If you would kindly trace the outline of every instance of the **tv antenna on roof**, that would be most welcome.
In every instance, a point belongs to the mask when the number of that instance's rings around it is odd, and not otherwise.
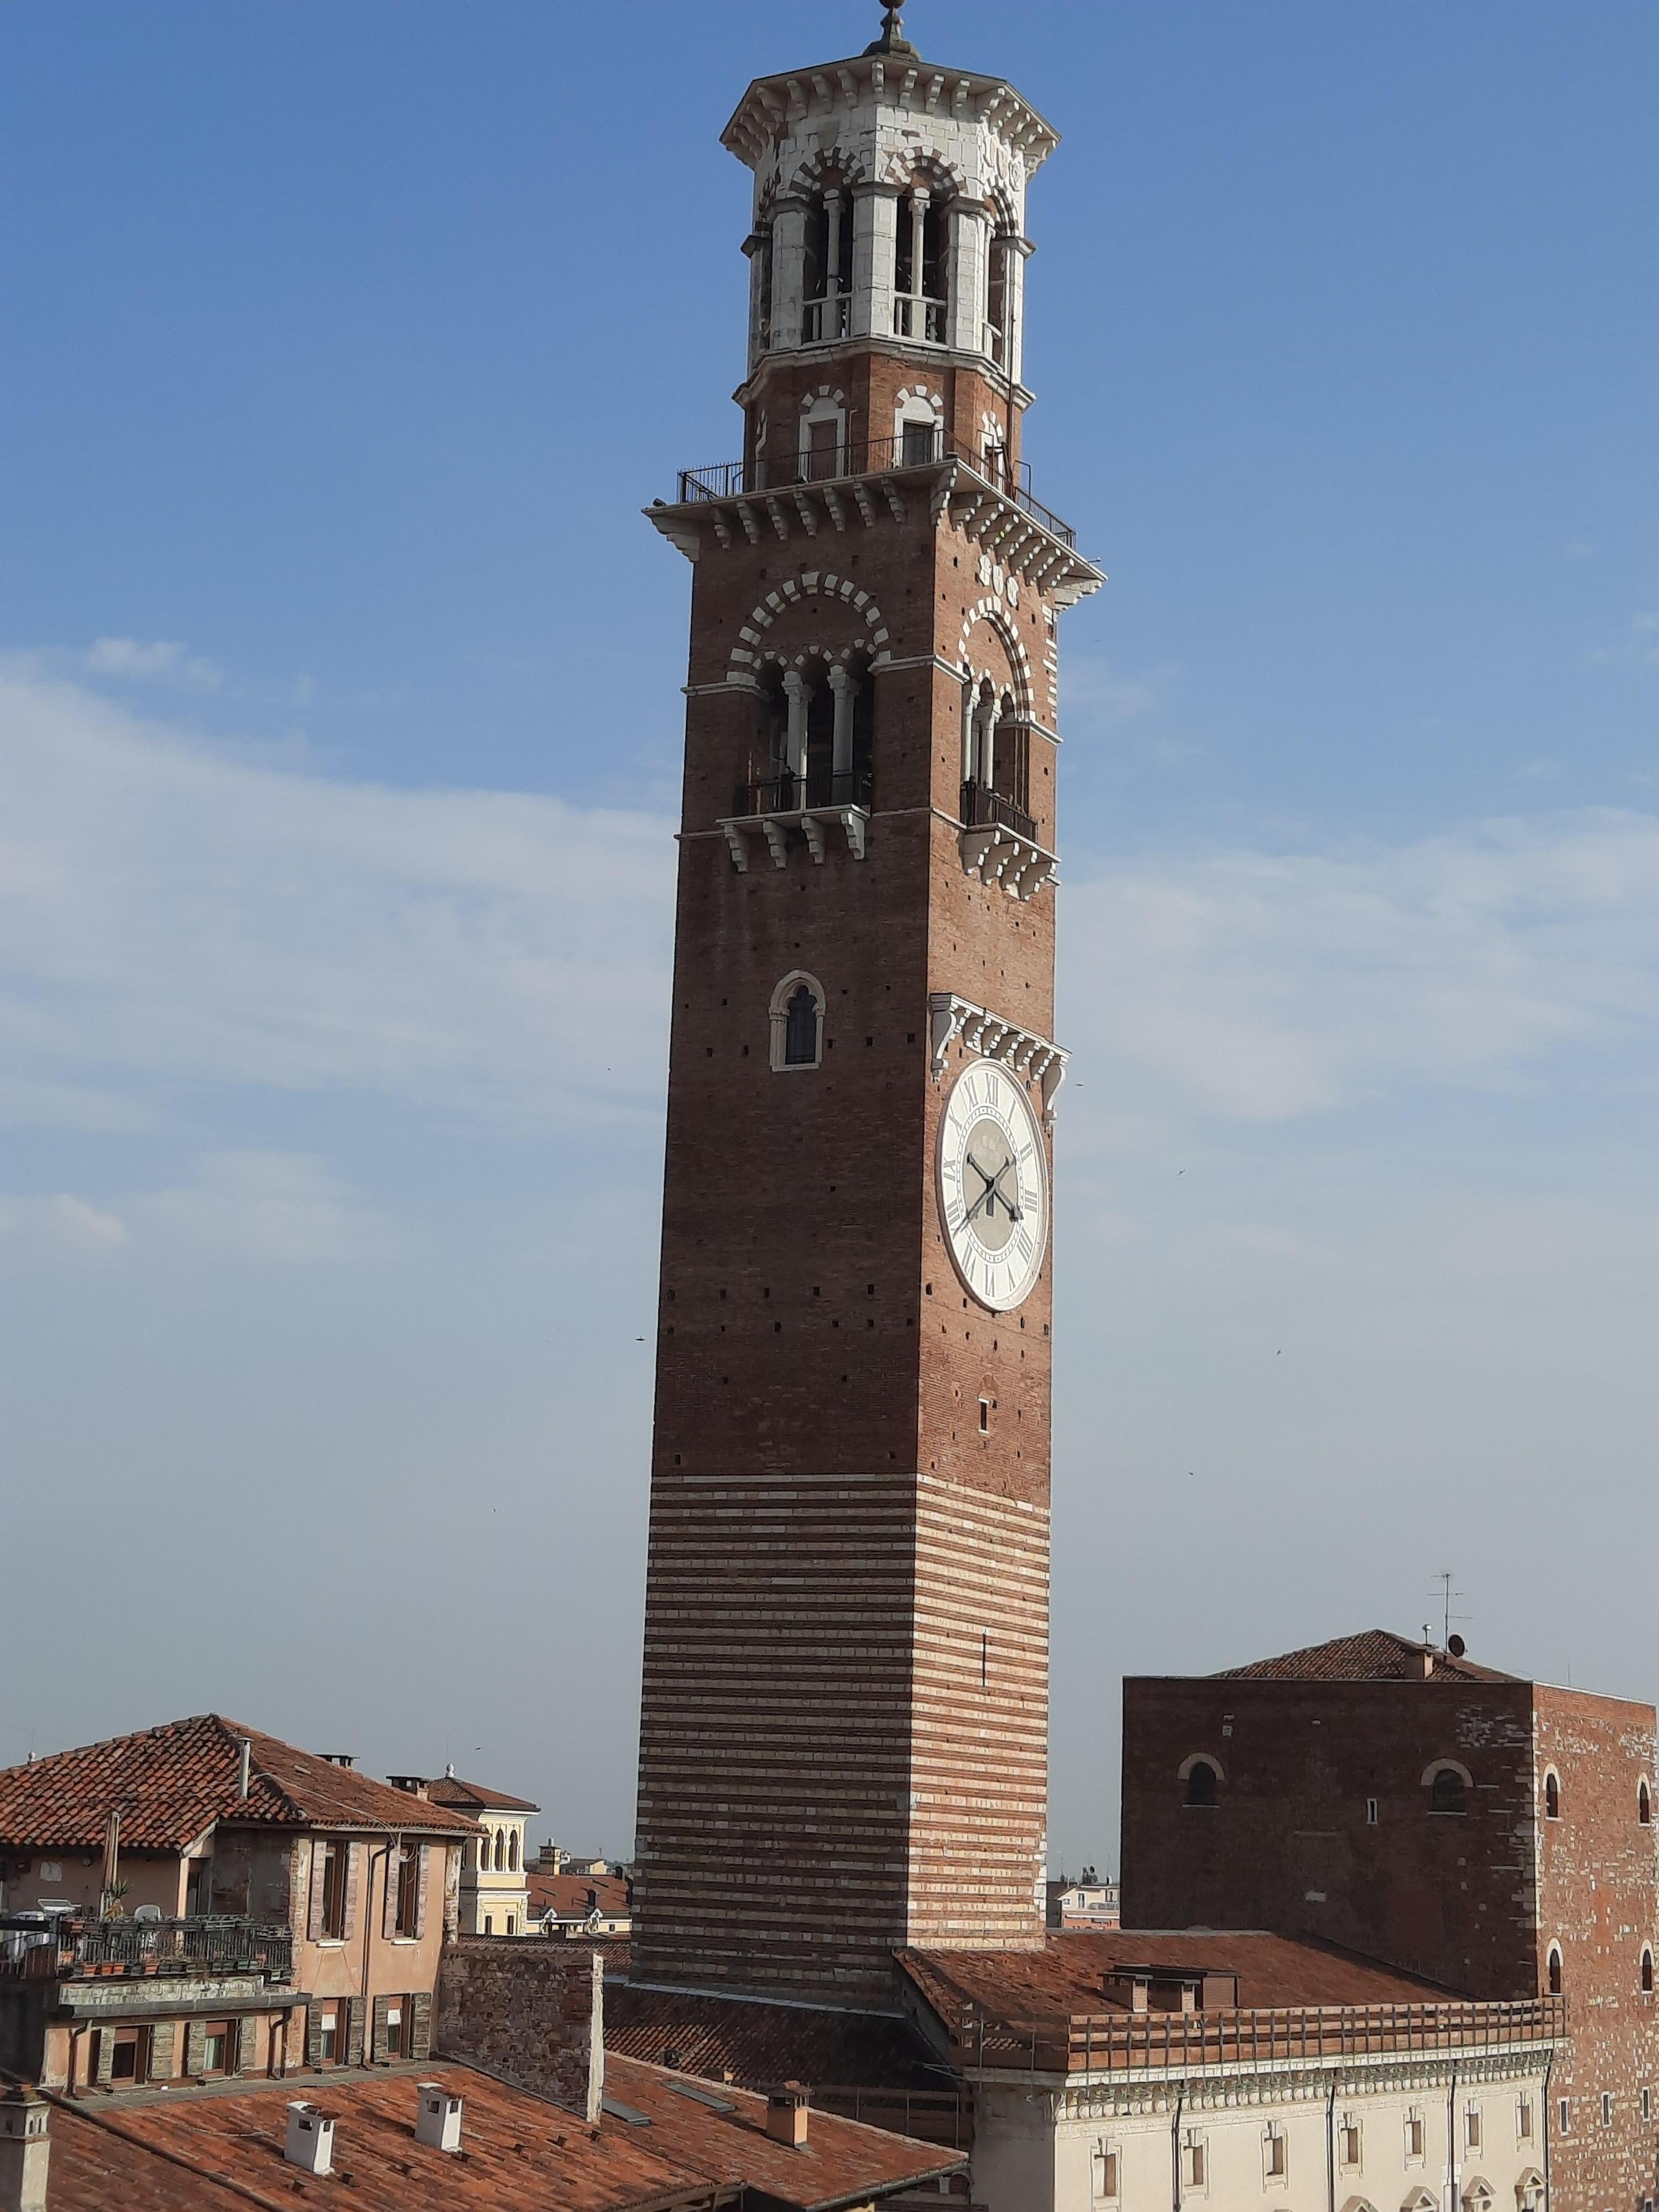
[[[1437,1588],[1429,1594],[1441,1600],[1443,1616],[1443,1649],[1450,1650],[1452,1641],[1452,1624],[1454,1620],[1467,1621],[1470,1617],[1453,1611],[1454,1601],[1467,1595],[1454,1589],[1454,1576],[1451,1570],[1440,1571],[1434,1578]],[[1462,1656],[1462,1638],[1458,1638],[1460,1648],[1453,1656]]]

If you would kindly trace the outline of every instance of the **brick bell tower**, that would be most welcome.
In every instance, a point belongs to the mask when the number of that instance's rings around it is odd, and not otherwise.
[[[1030,488],[1020,456],[1025,188],[1057,137],[1007,82],[924,61],[895,9],[863,55],[756,81],[723,135],[755,177],[743,459],[687,473],[650,519],[693,562],[638,1808],[641,1876],[634,1972],[640,1982],[878,2006],[889,1998],[894,1948],[1038,1946],[1044,1924],[1050,1394],[1049,1134],[1066,1055],[1054,1042],[1057,616],[1103,580]]]

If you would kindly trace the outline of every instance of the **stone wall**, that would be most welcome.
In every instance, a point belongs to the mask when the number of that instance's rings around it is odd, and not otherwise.
[[[593,2124],[599,2119],[604,2087],[603,1959],[576,1945],[532,1939],[465,1938],[446,1947],[441,1961],[434,2047],[439,2056],[471,2063],[514,2086],[564,2105]]]

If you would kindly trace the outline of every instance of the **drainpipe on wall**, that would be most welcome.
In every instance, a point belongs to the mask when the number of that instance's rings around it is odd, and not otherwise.
[[[1457,2212],[1458,2198],[1458,2148],[1455,2124],[1455,2099],[1458,2069],[1455,2060],[1451,2066],[1448,2100],[1448,2212]]]
[[[1333,2074],[1328,2094],[1327,2124],[1328,2212],[1335,2212],[1335,2188],[1334,2126],[1334,2118],[1337,2085],[1336,2077]]]
[[[1542,2139],[1545,2212],[1550,2212],[1551,2198],[1552,2104],[1551,2089],[1555,2050],[1552,2045],[1547,2061],[1542,2097]]]
[[[1173,2212],[1181,2212],[1182,2200],[1180,2166],[1180,2132],[1184,2104],[1184,2083],[1178,2092],[1172,2126],[1172,2197]]]
[[[399,1839],[394,1838],[378,1849],[371,1846],[367,1852],[367,1876],[364,1887],[364,1918],[362,2000],[363,2006],[363,2062],[366,2066],[373,2063],[373,2004],[369,1991],[371,1946],[374,1923],[374,1863],[377,1856],[388,1859]]]

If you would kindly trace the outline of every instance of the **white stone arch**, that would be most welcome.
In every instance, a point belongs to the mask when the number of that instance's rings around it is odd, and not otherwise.
[[[1008,619],[1002,595],[983,598],[969,609],[961,629],[958,659],[965,682],[988,679],[1000,690],[1000,678],[988,667],[975,665],[969,650],[972,631],[980,622],[986,622],[995,630],[1007,654],[1015,684],[1015,707],[1020,716],[1029,718],[1034,711],[1035,686],[1030,655],[1013,625]]]
[[[893,434],[896,447],[902,447],[907,426],[927,426],[937,434],[943,432],[947,420],[944,393],[929,386],[924,380],[900,388],[894,401]]]
[[[1545,1817],[1559,1820],[1563,1796],[1563,1788],[1559,1769],[1552,1763],[1546,1767],[1540,1778],[1540,1802],[1543,1808]],[[1552,1785],[1553,1785],[1553,1813],[1550,1809],[1552,1800]]]
[[[1181,1785],[1183,1803],[1200,1809],[1218,1806],[1226,1778],[1221,1760],[1210,1752],[1199,1752],[1188,1755],[1177,1768],[1177,1779]],[[1206,1769],[1214,1778],[1208,1794],[1194,1795],[1194,1778],[1200,1769]]]
[[[1176,1770],[1176,1778],[1184,1784],[1188,1778],[1194,1768],[1200,1764],[1206,1765],[1215,1771],[1218,1781],[1224,1784],[1226,1778],[1221,1759],[1212,1751],[1200,1751],[1189,1755],[1181,1762]]]
[[[772,994],[769,1007],[770,1064],[774,1073],[811,1072],[823,1065],[827,994],[819,980],[808,971],[796,969],[781,978]],[[817,1010],[815,1052],[811,1059],[790,1060],[787,1055],[789,1004],[804,985],[811,994]]]
[[[792,194],[811,194],[838,185],[851,191],[870,179],[868,161],[858,151],[837,147],[830,150],[820,149],[799,162],[791,175],[787,189]]]
[[[1421,1785],[1425,1788],[1431,1786],[1436,1775],[1449,1770],[1458,1775],[1467,1790],[1473,1790],[1474,1784],[1471,1771],[1459,1761],[1447,1756],[1432,1760],[1424,1770],[1421,1778]]]
[[[830,572],[805,571],[794,578],[783,580],[751,611],[729,656],[726,680],[732,684],[755,689],[757,668],[765,660],[789,665],[789,657],[767,650],[767,635],[780,617],[790,608],[815,599],[825,603],[825,611],[846,612],[855,617],[852,635],[829,646],[815,641],[793,659],[799,664],[815,657],[827,661],[847,660],[856,653],[868,652],[872,667],[879,667],[890,659],[890,633],[878,602],[854,580]]]
[[[897,187],[902,191],[917,185],[942,197],[968,194],[967,180],[960,167],[944,155],[930,142],[890,154],[884,167],[884,181]]]

